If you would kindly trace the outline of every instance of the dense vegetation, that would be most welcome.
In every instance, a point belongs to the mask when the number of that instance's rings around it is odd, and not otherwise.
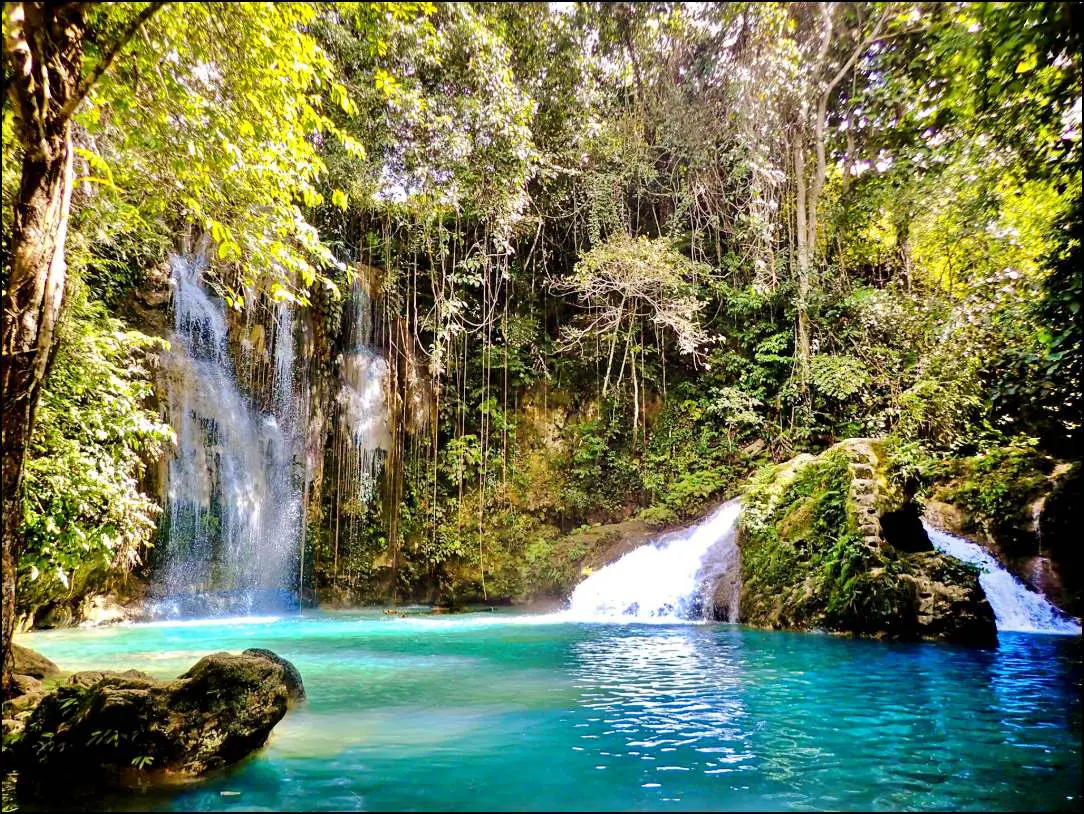
[[[736,488],[758,465],[855,436],[889,436],[900,481],[927,489],[955,460],[998,461],[1001,448],[1032,450],[1034,459],[1077,460],[1081,446],[1080,57],[1078,7],[1069,3],[876,3],[839,4],[518,3],[112,4],[85,8],[77,69],[90,81],[58,126],[69,127],[74,177],[67,230],[68,299],[44,380],[15,516],[21,532],[20,594],[68,587],[73,574],[145,564],[159,502],[144,474],[170,438],[152,410],[147,309],[136,306],[183,235],[210,235],[217,283],[239,312],[283,300],[308,308],[320,339],[313,363],[333,377],[347,295],[360,277],[377,303],[391,374],[393,439],[377,508],[337,498],[333,449],[307,501],[307,587],[330,599],[522,597],[568,584],[585,547],[577,529],[636,516],[655,525],[679,521]],[[8,48],[3,116],[5,371],[14,363],[12,276],[26,230],[16,214],[25,192],[35,110],[19,93],[23,52]],[[5,3],[4,36],[10,47],[43,16],[37,3]],[[986,510],[997,499],[980,480],[962,499]]]

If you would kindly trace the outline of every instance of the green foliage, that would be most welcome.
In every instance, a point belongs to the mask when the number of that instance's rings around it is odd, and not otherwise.
[[[140,563],[142,553],[155,534],[160,506],[142,490],[141,481],[149,463],[155,461],[172,439],[172,432],[146,404],[152,392],[150,366],[162,341],[126,329],[99,304],[88,301],[84,287],[75,280],[69,294],[69,312],[62,329],[57,356],[46,381],[25,472],[25,547],[19,563],[20,603],[69,596],[88,589],[88,575],[96,574],[99,582],[111,572],[125,573]]]
[[[725,488],[733,484],[728,472],[715,469],[702,469],[685,473],[679,476],[668,485],[657,503],[640,513],[640,518],[648,522],[661,525],[685,518],[706,507],[709,501],[720,494]]]
[[[981,384],[977,372],[978,359],[961,355],[947,348],[929,359],[917,381],[901,394],[899,399],[900,415],[896,430],[903,438],[920,439],[934,447],[953,451],[969,443],[974,434],[974,427],[981,419]]]
[[[557,467],[563,472],[567,484],[560,495],[571,519],[582,520],[594,515],[611,516],[619,514],[624,503],[631,498],[636,501],[642,488],[641,472],[628,447],[627,429],[622,423],[606,417],[613,414],[607,411],[602,418],[578,422],[571,430],[567,452]]]
[[[1043,260],[1048,272],[1043,284],[1042,296],[1037,301],[1037,316],[1043,348],[1038,369],[1028,370],[1038,381],[1020,394],[1032,401],[1034,407],[1049,414],[1054,425],[1045,433],[1050,447],[1069,458],[1080,458],[1083,427],[1081,419],[1084,408],[1084,300],[1082,233],[1084,229],[1084,199],[1078,187],[1071,206],[1057,223],[1051,250]]]
[[[332,260],[315,229],[305,221],[305,211],[322,201],[316,183],[325,169],[318,140],[339,132],[326,111],[349,106],[326,54],[308,31],[318,14],[315,5],[298,3],[257,3],[216,6],[177,2],[160,9],[126,48],[124,55],[93,90],[76,119],[84,132],[77,183],[84,191],[76,201],[74,250],[84,244],[94,263],[121,259],[101,248],[121,242],[162,250],[182,228],[206,230],[214,240],[217,265],[223,270],[229,302],[239,308],[245,304],[242,287],[256,285],[283,299],[306,301],[321,267]],[[96,27],[117,25],[135,3],[95,6],[89,11]]]
[[[825,396],[839,401],[843,401],[858,394],[870,381],[870,377],[861,361],[853,357],[825,355],[821,354],[813,357],[811,361],[811,384]]]
[[[697,296],[697,284],[707,279],[711,269],[704,264],[692,261],[675,250],[669,241],[634,238],[626,234],[616,234],[583,255],[568,278],[559,283],[560,288],[573,294],[592,315],[592,323],[602,327],[570,331],[568,342],[579,345],[598,333],[604,338],[616,342],[624,339],[626,331],[630,337],[642,335],[645,323],[654,330],[672,332],[680,353],[697,358],[707,340],[699,324],[698,315],[704,304]]]
[[[482,589],[519,593],[566,583],[589,545],[570,542],[573,527],[639,517],[659,525],[686,520],[734,489],[761,457],[777,461],[849,436],[892,436],[899,478],[926,483],[939,461],[1023,443],[1071,457],[1081,431],[1079,31],[1070,4],[578,4],[574,5],[417,3],[167,4],[133,40],[77,113],[74,196],[67,261],[112,312],[139,311],[131,297],[172,248],[211,235],[216,281],[236,309],[261,308],[265,297],[312,305],[314,393],[333,376],[345,331],[343,298],[364,263],[386,351],[402,375],[388,403],[404,405],[402,451],[377,504],[316,502],[310,522],[308,572],[356,597]],[[143,410],[142,338],[126,335],[90,306],[78,306],[82,352],[59,359],[28,479],[35,568],[41,581],[140,548],[154,510],[140,493],[135,453],[152,452],[155,421]],[[840,519],[826,469],[790,497],[789,536],[768,547],[763,568],[800,572],[816,547],[819,609],[833,619],[883,615],[906,599],[887,563],[878,577],[855,541],[799,522],[803,512]],[[817,145],[826,151],[807,281],[798,282],[794,144],[808,145],[806,175],[814,174]],[[9,105],[4,108],[3,197],[13,199],[20,158]],[[143,7],[123,2],[87,7],[95,28],[114,32]],[[96,378],[115,389],[106,371],[137,395],[108,402],[71,383]],[[809,323],[810,356],[795,343],[799,295]],[[966,494],[979,511],[1012,512],[1004,498]],[[824,99],[823,122],[811,119],[830,73],[850,65]],[[3,249],[8,250],[13,212],[5,207]],[[102,57],[90,41],[88,65]]]

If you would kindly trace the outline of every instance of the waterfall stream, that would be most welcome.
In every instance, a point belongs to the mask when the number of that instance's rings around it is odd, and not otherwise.
[[[372,501],[391,441],[388,425],[388,410],[385,390],[389,373],[388,362],[375,347],[371,300],[363,282],[355,282],[351,299],[351,319],[348,331],[347,346],[341,361],[340,389],[337,399],[339,405],[342,442],[345,448],[347,468],[338,485],[348,498],[356,498],[364,506]]]
[[[1038,593],[1030,589],[1008,571],[989,553],[979,545],[934,528],[923,522],[934,548],[960,561],[979,567],[980,583],[995,614],[998,631],[1017,631],[1055,633],[1072,635],[1082,633],[1078,622],[1058,609]]]
[[[736,526],[742,504],[735,499],[721,506],[696,525],[664,535],[655,541],[641,546],[591,575],[578,585],[571,596],[567,616],[579,620],[651,621],[674,622],[718,617],[737,622],[737,606],[740,589]],[[716,587],[722,587],[724,596],[720,597]]]
[[[301,525],[301,486],[294,472],[301,441],[294,386],[295,342],[293,312],[285,302],[275,305],[271,355],[245,337],[246,353],[259,353],[270,367],[270,409],[264,412],[241,388],[229,350],[225,306],[203,283],[203,257],[171,257],[175,315],[171,349],[166,358],[169,408],[177,434],[177,448],[169,463],[169,519],[155,589],[160,598],[156,605],[159,615],[209,615],[285,607],[291,603]]]
[[[697,524],[662,536],[637,548],[584,579],[572,592],[565,618],[581,621],[654,621],[669,622],[713,618],[737,621],[740,592],[740,553],[736,544],[736,528],[741,505],[736,499],[723,505]],[[980,583],[995,614],[998,630],[1072,634],[1081,634],[1080,622],[1064,613],[1008,572],[982,547],[923,524],[936,550],[980,569]]]

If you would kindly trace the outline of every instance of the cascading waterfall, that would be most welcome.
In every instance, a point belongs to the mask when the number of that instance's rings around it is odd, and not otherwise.
[[[285,302],[275,306],[270,410],[262,412],[250,395],[243,394],[229,353],[225,305],[203,285],[204,257],[171,257],[175,313],[174,333],[166,363],[170,371],[168,391],[169,407],[177,434],[178,448],[169,463],[169,523],[156,588],[162,600],[155,604],[160,614],[189,616],[283,608],[291,605],[301,525],[301,483],[296,471],[301,442],[294,383],[295,342],[293,312]]]
[[[648,621],[670,622],[714,618],[737,621],[740,590],[740,561],[736,540],[737,520],[742,506],[737,499],[721,506],[698,524],[663,536],[630,552],[615,562],[597,571],[578,585],[571,596],[567,617],[583,620]]]
[[[980,546],[932,527],[924,522],[923,524],[932,543],[937,550],[963,562],[976,566],[980,571],[979,580],[994,613],[998,630],[1068,634],[1081,634],[1081,626],[1076,620],[1061,611],[1036,592],[1030,589],[998,563],[994,557]]]

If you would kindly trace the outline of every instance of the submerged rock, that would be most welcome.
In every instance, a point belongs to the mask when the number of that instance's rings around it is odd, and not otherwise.
[[[758,476],[745,498],[739,542],[742,558],[741,621],[773,628],[818,629],[867,635],[987,643],[997,640],[994,615],[979,584],[977,569],[932,551],[920,524],[913,523],[907,499],[886,477],[879,442],[852,438],[817,456],[805,454]]]
[[[58,777],[86,784],[124,784],[198,776],[240,760],[261,746],[292,703],[305,695],[300,676],[292,664],[269,651],[250,650],[241,655],[219,653],[207,656],[174,681],[158,681],[136,670],[123,673],[84,672],[73,675],[68,683],[44,697],[31,715],[12,753],[20,775],[20,781],[40,787]]]

